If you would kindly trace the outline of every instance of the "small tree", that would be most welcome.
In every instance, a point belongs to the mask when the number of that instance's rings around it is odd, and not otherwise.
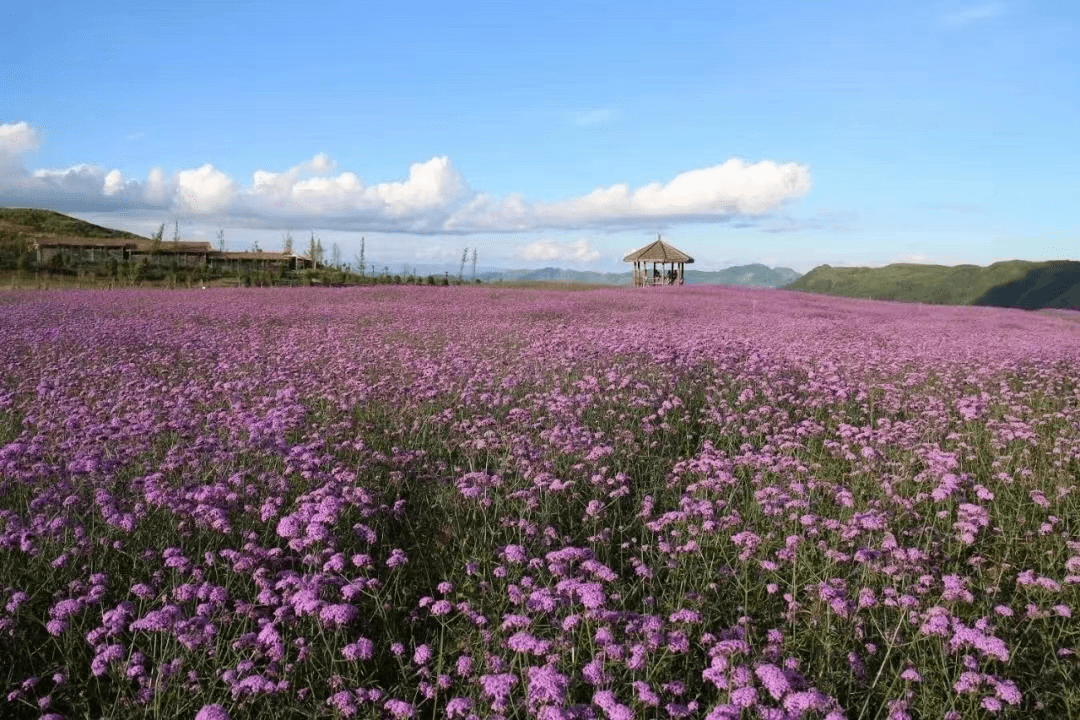
[[[309,243],[308,256],[312,263],[312,268],[315,269],[318,265],[318,248],[316,239],[313,231],[312,230]]]
[[[282,253],[288,255],[293,253],[293,239],[291,232],[287,231],[282,234]]]
[[[342,263],[342,255],[340,247],[337,242],[333,242],[331,248],[331,261],[335,268],[340,268]]]
[[[250,252],[260,253],[262,250],[257,240],[254,240],[250,248]]]
[[[463,281],[463,274],[464,268],[468,258],[468,247],[465,247],[461,258],[459,270],[459,282]]]
[[[223,228],[219,228],[217,236],[218,244],[218,252],[225,252],[225,234]]]
[[[476,279],[477,263],[477,250],[474,246],[472,254],[472,279],[474,280]]]
[[[179,260],[179,247],[180,239],[178,219],[174,219],[174,232],[172,240],[172,248],[173,252],[171,260],[171,265],[174,271],[176,270]]]
[[[161,249],[163,239],[164,223],[162,223],[159,227],[158,231],[151,237],[151,253],[157,254]]]

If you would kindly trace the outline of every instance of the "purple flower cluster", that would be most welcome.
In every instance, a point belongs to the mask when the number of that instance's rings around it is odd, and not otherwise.
[[[1022,711],[1060,714],[1080,701],[1073,667],[1080,641],[1072,616],[1080,600],[1080,541],[1075,539],[1080,449],[1080,324],[1073,315],[896,305],[735,288],[683,288],[679,293],[510,291],[484,288],[369,288],[352,290],[2,294],[0,362],[0,641],[16,658],[0,709],[82,717],[101,704],[134,714],[168,706],[201,720],[225,720],[279,705],[336,716],[587,719],[860,717],[872,712],[895,718]]]

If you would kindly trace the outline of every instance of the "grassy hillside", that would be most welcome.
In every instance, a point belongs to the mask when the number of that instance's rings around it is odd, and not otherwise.
[[[53,211],[38,209],[12,208],[0,208],[0,229],[36,235],[44,234],[74,236],[92,238],[139,238],[142,237],[128,232],[106,228]]]
[[[975,300],[973,304],[1031,309],[1044,308],[1057,308],[1080,309],[1080,262],[1072,261],[1054,261],[1038,264],[1032,268],[1021,278],[996,286]]]
[[[927,303],[965,305],[974,303],[985,296],[994,288],[1021,280],[1033,270],[1048,264],[1015,260],[999,262],[985,267],[973,265],[943,266],[939,265],[895,264],[879,268],[851,267],[834,268],[827,265],[818,266],[785,288],[840,296]]]

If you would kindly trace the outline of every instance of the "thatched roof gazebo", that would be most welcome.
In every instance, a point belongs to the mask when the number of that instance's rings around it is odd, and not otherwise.
[[[693,263],[694,259],[682,251],[663,242],[659,234],[656,241],[624,257],[624,262],[633,262],[633,285],[637,287],[684,284],[684,264]],[[653,271],[649,272],[648,265],[651,261]],[[671,266],[670,270],[666,269],[667,264]]]

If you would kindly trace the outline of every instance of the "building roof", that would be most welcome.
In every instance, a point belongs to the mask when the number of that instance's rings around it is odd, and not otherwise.
[[[674,263],[693,263],[694,259],[682,251],[662,241],[658,235],[657,240],[646,246],[625,256],[623,262],[636,262],[640,261],[649,262]]]
[[[48,247],[107,248],[121,248],[144,253],[155,252],[153,240],[135,237],[123,238],[102,238],[75,236],[32,235],[29,238],[33,246],[39,248]],[[156,252],[164,254],[177,253],[206,253],[214,251],[212,244],[205,241],[181,241],[163,240],[158,243]]]
[[[173,253],[208,253],[213,251],[213,247],[210,242],[202,241],[182,241],[162,240],[158,245],[157,252],[164,254]],[[153,241],[140,241],[138,244],[138,251],[143,252],[154,252],[154,246]]]
[[[214,252],[212,256],[216,259],[235,260],[261,260],[274,261],[287,260],[291,258],[307,259],[293,253],[289,253],[265,251],[253,252],[255,251],[230,251],[228,252]]]
[[[122,238],[94,238],[63,236],[31,236],[30,241],[33,247],[70,247],[101,248],[135,248],[135,240]]]

